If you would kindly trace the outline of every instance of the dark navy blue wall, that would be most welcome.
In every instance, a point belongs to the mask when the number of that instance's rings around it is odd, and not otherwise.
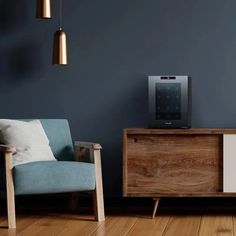
[[[0,0],[0,99],[1,103],[0,118],[68,118],[70,122],[74,139],[94,141],[100,142],[103,146],[103,167],[105,191],[107,196],[120,196],[122,179],[122,127],[145,127],[147,123],[147,76],[163,74],[184,74],[191,75],[193,79],[193,94],[192,127],[236,127],[236,48],[236,2],[232,0],[144,0],[102,0],[98,1],[84,0],[63,1],[63,18],[64,30],[68,33],[69,51],[69,66],[51,66],[51,58],[53,34],[57,27],[58,19],[57,15],[58,1],[52,0],[54,18],[48,21],[35,19],[35,1]]]

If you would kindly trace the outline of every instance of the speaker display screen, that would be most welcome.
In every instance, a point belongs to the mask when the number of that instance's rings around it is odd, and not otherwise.
[[[155,115],[156,113],[156,120],[180,120],[181,118],[181,84],[179,83],[156,83],[155,89],[156,91],[156,102],[155,106],[156,110]]]

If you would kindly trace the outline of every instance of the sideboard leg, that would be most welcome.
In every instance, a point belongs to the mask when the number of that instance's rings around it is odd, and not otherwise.
[[[156,213],[159,202],[161,198],[153,198],[154,204],[152,216],[153,220],[155,217]]]

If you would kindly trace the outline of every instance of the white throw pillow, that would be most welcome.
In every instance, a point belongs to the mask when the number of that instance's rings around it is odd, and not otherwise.
[[[56,160],[49,145],[49,141],[47,137],[40,121],[38,120],[33,120],[28,122],[15,120],[0,119],[0,142],[3,144],[10,144],[16,147],[16,152],[13,156],[13,166],[30,162],[43,161],[56,161]]]

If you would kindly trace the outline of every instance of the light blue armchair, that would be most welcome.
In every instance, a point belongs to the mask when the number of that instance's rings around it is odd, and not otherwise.
[[[68,121],[61,119],[42,119],[41,122],[49,140],[52,151],[58,161],[44,161],[34,162],[13,166],[12,156],[15,151],[15,147],[4,145],[0,145],[0,149],[3,153],[5,165],[7,198],[8,220],[8,228],[16,228],[15,211],[15,195],[41,194],[71,192],[90,191],[93,193],[95,218],[97,221],[101,221],[105,220],[103,197],[102,175],[100,154],[101,146],[95,143],[81,142],[77,141],[73,146]],[[91,163],[81,162],[84,153],[86,149],[90,149],[90,157]]]

